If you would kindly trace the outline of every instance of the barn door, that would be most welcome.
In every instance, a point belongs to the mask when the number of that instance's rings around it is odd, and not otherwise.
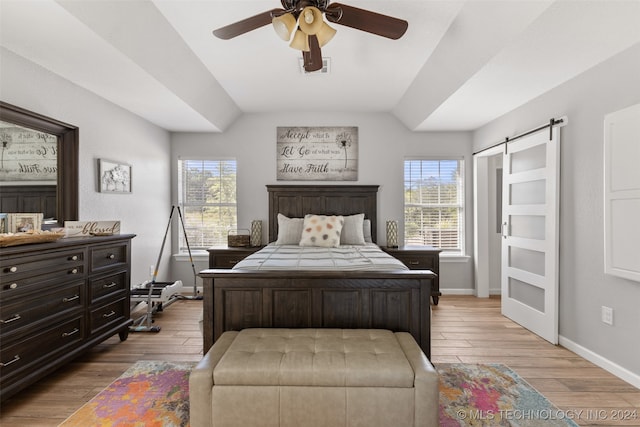
[[[502,314],[554,344],[558,344],[558,284],[559,186],[559,127],[552,127],[546,131],[538,132],[521,138],[508,144],[503,167],[502,278],[501,282],[502,300]]]

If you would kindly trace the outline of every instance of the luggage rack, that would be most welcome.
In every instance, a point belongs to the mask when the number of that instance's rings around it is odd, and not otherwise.
[[[153,315],[167,307],[179,299],[202,299],[197,293],[196,273],[194,264],[180,207],[176,205],[172,206],[168,222],[158,258],[155,267],[152,280],[143,282],[142,284],[132,287],[130,290],[131,301],[139,303],[143,302],[147,304],[147,308],[145,314],[134,320],[133,324],[129,328],[129,332],[160,332],[161,327],[153,324],[154,322]],[[166,240],[175,210],[177,209],[185,240],[194,277],[193,292],[193,296],[191,297],[180,295],[184,285],[181,280],[170,282],[160,282],[156,281],[159,267]]]

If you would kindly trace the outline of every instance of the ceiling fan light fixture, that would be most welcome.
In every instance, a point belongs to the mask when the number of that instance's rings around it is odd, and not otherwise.
[[[337,31],[333,28],[329,26],[325,21],[321,28],[316,35],[317,36],[320,47],[322,47],[328,43],[335,35]]]
[[[324,24],[322,13],[319,9],[313,6],[308,6],[303,9],[299,17],[298,22],[299,27],[302,31],[308,35],[313,35],[317,33],[322,27],[323,22]]]
[[[296,30],[292,40],[289,47],[302,51],[308,51],[310,50],[309,46],[308,37],[301,29]]]
[[[291,35],[295,28],[296,24],[296,20],[292,13],[286,13],[272,18],[272,25],[275,31],[279,37],[285,41],[289,41],[291,39]]]

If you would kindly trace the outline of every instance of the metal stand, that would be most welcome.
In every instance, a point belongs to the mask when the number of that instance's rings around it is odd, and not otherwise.
[[[194,280],[193,285],[193,296],[180,296],[180,298],[184,299],[203,300],[202,296],[198,295],[197,288],[197,276],[194,264],[186,230],[183,217],[179,206],[175,206],[177,209],[184,236],[189,256],[189,260],[192,268],[193,276]],[[173,214],[173,208],[172,206],[172,210],[171,214]],[[166,239],[166,233],[165,236]]]
[[[153,314],[163,309],[178,299],[191,299],[198,300],[203,298],[197,295],[197,278],[194,264],[180,207],[173,204],[159,254],[151,281],[142,285],[149,291],[146,295],[147,313],[135,321],[133,325],[129,327],[129,332],[160,332],[161,326],[153,326]],[[171,286],[173,282],[156,282],[158,271],[165,245],[167,236],[169,232],[173,217],[173,213],[177,209],[185,240],[194,277],[193,296],[188,296],[176,295],[171,297],[166,301],[160,302],[154,306],[153,297],[157,296],[159,300],[165,288]]]

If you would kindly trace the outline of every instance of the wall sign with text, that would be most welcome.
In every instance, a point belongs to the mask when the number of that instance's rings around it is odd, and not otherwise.
[[[57,136],[17,126],[0,127],[0,181],[57,181]]]
[[[277,180],[322,180],[345,181],[356,181],[358,169],[358,127],[277,127]]]

